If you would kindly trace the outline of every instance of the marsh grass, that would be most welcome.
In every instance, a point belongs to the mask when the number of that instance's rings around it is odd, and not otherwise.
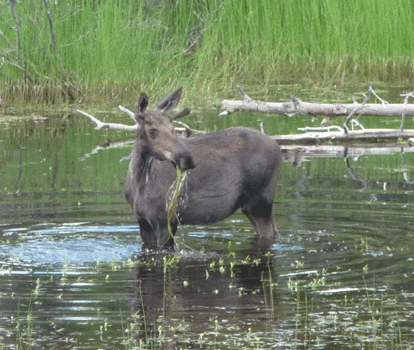
[[[414,45],[411,39],[414,35],[414,4],[408,0],[394,0],[383,2],[372,0],[341,1],[311,0],[306,1],[296,0],[285,2],[242,0],[210,0],[156,1],[152,0],[120,2],[116,0],[94,1],[68,0],[49,3],[58,50],[52,44],[49,22],[45,14],[43,2],[30,0],[16,5],[18,25],[13,19],[8,2],[0,3],[0,12],[4,20],[0,24],[3,35],[0,42],[1,61],[0,78],[5,84],[1,91],[2,102],[22,100],[38,103],[61,103],[66,101],[104,99],[125,99],[144,89],[156,97],[164,95],[166,85],[182,86],[207,95],[225,91],[237,84],[269,84],[304,81],[326,85],[344,84],[350,81],[369,82],[378,80],[402,83],[411,82],[414,68],[412,56]],[[21,48],[17,48],[17,36],[16,25],[19,29]]]
[[[365,275],[369,272],[363,268],[362,277],[364,284],[360,291],[364,297],[358,300],[346,294],[342,296],[345,302],[342,307],[334,293],[330,296],[332,305],[337,306],[328,313],[318,309],[315,299],[315,292],[325,291],[331,287],[335,289],[337,285],[328,284],[325,279],[307,276],[306,280],[298,279],[294,282],[289,277],[288,288],[296,300],[295,331],[294,343],[296,347],[304,347],[320,346],[320,342],[328,340],[323,338],[341,339],[342,347],[347,348],[358,345],[365,349],[400,349],[404,348],[400,325],[400,319],[397,312],[388,304],[396,301],[386,300],[377,290],[375,284],[375,273],[372,279],[372,286],[368,285]],[[325,270],[316,275],[330,276]],[[351,318],[353,326],[349,327],[348,322]],[[324,279],[323,284],[314,282],[320,280]]]
[[[32,291],[29,299],[25,305],[19,298],[17,313],[16,317],[11,319],[13,320],[16,326],[16,344],[15,342],[16,349],[32,349],[34,341],[36,340],[36,336],[34,332],[35,317],[33,309],[33,305],[37,302],[39,295],[41,287],[40,279],[38,278],[36,281],[36,286]]]
[[[327,285],[313,287],[313,276],[299,274],[295,284],[289,283],[288,290],[296,301],[296,310],[293,314],[295,325],[288,348],[318,348],[329,342],[330,336],[344,348],[353,348],[361,345],[365,349],[400,349],[404,348],[401,336],[398,314],[390,312],[388,302],[375,290],[375,279],[367,280],[363,271],[364,288],[360,291],[365,298],[344,297],[346,301],[342,308],[337,295],[333,297],[332,302],[335,307],[330,308],[328,313],[318,309],[314,296]],[[141,302],[140,308],[133,316],[125,317],[125,311],[119,310],[119,326],[122,336],[120,343],[124,349],[161,349],[171,346],[183,349],[203,348],[208,349],[269,349],[275,342],[274,335],[269,336],[251,328],[234,337],[229,329],[229,323],[217,316],[211,317],[206,323],[204,332],[192,333],[189,321],[179,317],[171,318],[164,314],[155,320],[150,320],[150,316],[145,313],[144,294],[140,282],[138,291]],[[271,302],[282,286],[276,283],[270,254],[259,259],[247,257],[239,257],[231,251],[228,256],[206,262],[206,269],[221,271],[219,267],[227,267],[222,274],[228,274],[236,285],[238,277],[234,273],[235,264],[254,267],[262,264],[266,271],[261,277],[262,287],[257,286],[253,289],[243,293],[259,293],[263,295],[266,306],[270,311],[269,322],[278,317],[278,306]],[[19,302],[19,309],[14,321],[16,325],[16,349],[31,349],[37,347],[39,340],[36,333],[37,311],[33,307],[42,296],[42,283],[48,282],[37,279],[29,298],[25,301]],[[179,278],[182,265],[186,263],[180,256],[167,254],[161,259],[150,258],[146,265],[160,264],[164,274],[163,310],[175,304],[173,291]],[[112,271],[124,268],[135,270],[137,262],[129,261],[118,264],[115,270],[112,263],[107,262],[107,269]],[[106,341],[105,334],[116,322],[114,318],[103,323],[99,328],[101,341]],[[232,288],[233,293],[238,293],[240,298],[244,296],[236,288]],[[321,271],[320,275],[328,275],[326,271]],[[103,263],[97,263],[97,267],[103,267]],[[74,279],[68,284],[80,282]],[[187,283],[192,284],[191,277]],[[353,321],[349,328],[349,320]],[[298,269],[304,268],[298,264]]]

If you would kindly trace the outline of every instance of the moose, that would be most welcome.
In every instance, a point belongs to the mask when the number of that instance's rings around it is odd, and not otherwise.
[[[137,134],[128,170],[124,194],[138,220],[143,247],[153,249],[174,248],[174,236],[178,225],[207,224],[215,223],[228,217],[240,209],[251,222],[261,244],[268,245],[273,243],[278,232],[273,213],[273,202],[282,159],[280,148],[277,142],[260,132],[249,128],[237,127],[186,139],[177,135],[171,122],[191,113],[188,108],[175,115],[168,115],[179,103],[182,93],[182,86],[161,101],[155,109],[148,109],[149,99],[145,93],[141,93],[139,103],[133,116],[137,124]],[[172,237],[169,231],[166,207],[167,192],[177,177],[176,166],[187,173],[187,179],[181,193],[171,225]]]

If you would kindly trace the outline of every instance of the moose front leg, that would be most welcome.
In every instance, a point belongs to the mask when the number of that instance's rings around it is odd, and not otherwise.
[[[139,221],[140,233],[143,244],[143,248],[145,248],[152,249],[157,247],[157,240],[153,229],[149,223],[144,219],[139,219]]]

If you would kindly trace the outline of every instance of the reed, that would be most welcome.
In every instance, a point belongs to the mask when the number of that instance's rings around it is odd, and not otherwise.
[[[1,91],[2,98],[51,102],[55,103],[98,95],[111,98],[118,98],[144,88],[152,93],[163,95],[165,86],[179,84],[212,94],[226,90],[235,83],[268,84],[316,80],[320,84],[343,84],[353,80],[361,82],[377,80],[405,83],[412,81],[414,64],[412,60],[414,27],[414,3],[408,0],[392,0],[385,2],[370,0],[340,1],[316,0],[293,0],[284,2],[244,0],[203,0],[160,1],[152,0],[136,1],[120,1],[116,0],[92,1],[75,0],[48,2],[59,52],[52,43],[51,32],[43,1],[29,0],[15,5],[18,22],[14,19],[8,2],[0,3],[0,13],[4,21],[0,21],[0,53],[3,58],[0,75],[4,87]],[[20,48],[17,43],[18,31],[20,38]]]

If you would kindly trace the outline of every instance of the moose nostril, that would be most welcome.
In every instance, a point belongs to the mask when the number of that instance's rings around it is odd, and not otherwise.
[[[192,169],[193,169],[197,166],[196,165],[192,157],[189,157],[187,160],[187,170]]]
[[[180,155],[182,156],[178,157],[178,162],[176,162],[180,169],[184,171],[187,170],[195,168],[196,166],[193,159],[191,155]]]

